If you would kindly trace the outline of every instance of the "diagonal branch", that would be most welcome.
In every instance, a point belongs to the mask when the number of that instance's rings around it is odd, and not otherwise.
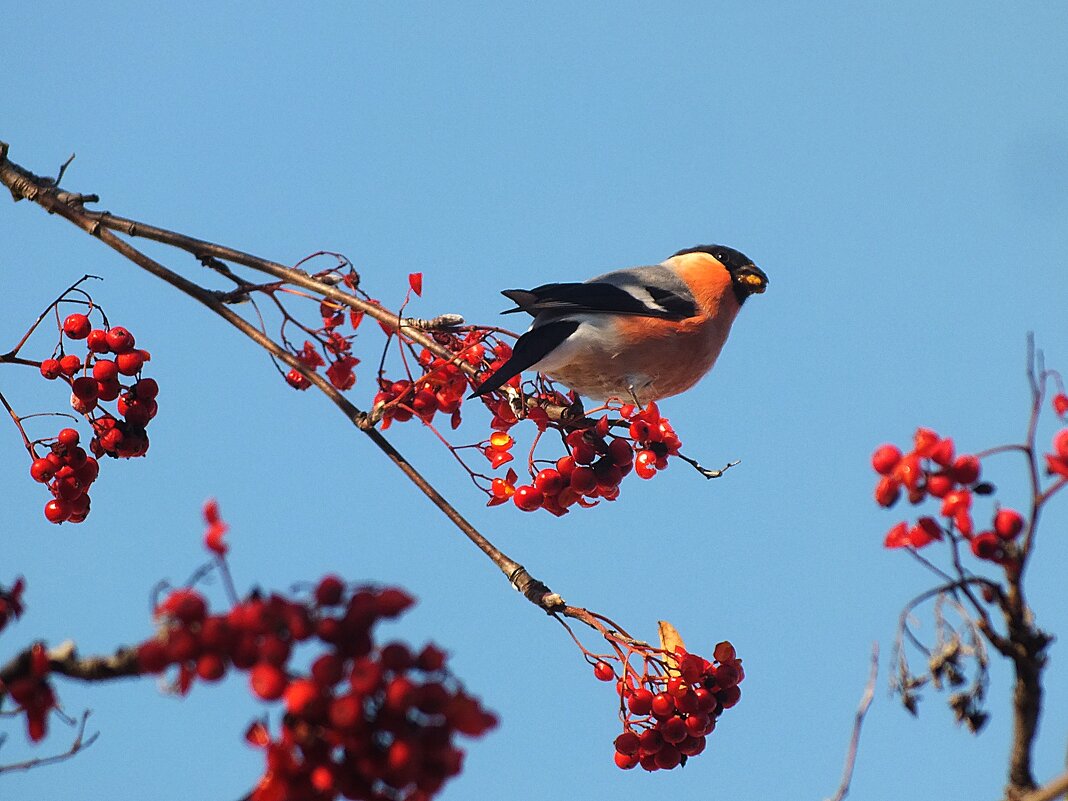
[[[301,271],[227,247],[103,212],[86,211],[84,203],[98,201],[97,196],[76,194],[60,190],[53,179],[40,177],[7,159],[8,146],[0,141],[0,182],[9,188],[15,200],[29,199],[52,214],[57,214],[101,241],[135,264],[201,303],[279,360],[299,372],[326,395],[351,423],[361,430],[448,519],[494,563],[527,599],[546,611],[565,615],[590,624],[592,617],[586,610],[569,606],[543,583],[529,574],[523,566],[500,551],[436,490],[409,461],[390,444],[363,412],[344,397],[323,377],[307,368],[291,354],[235,312],[214,293],[164,266],[116,235],[114,231],[147,238],[178,248],[201,259],[223,259],[263,272],[366,314],[398,332],[405,321],[397,314],[344,292]],[[404,335],[439,356],[452,359],[454,355],[421,330],[404,327]]]

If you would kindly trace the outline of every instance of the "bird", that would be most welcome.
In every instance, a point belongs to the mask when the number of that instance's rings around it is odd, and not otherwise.
[[[610,271],[581,283],[548,283],[529,290],[506,290],[501,293],[517,305],[502,314],[525,312],[534,318],[529,330],[517,339],[510,357],[474,389],[471,398],[493,392],[524,370],[535,370],[595,401],[615,400],[643,405],[687,391],[713,367],[740,309],[750,295],[763,293],[768,285],[767,275],[740,251],[721,245],[702,245],[680,250],[659,264]]]

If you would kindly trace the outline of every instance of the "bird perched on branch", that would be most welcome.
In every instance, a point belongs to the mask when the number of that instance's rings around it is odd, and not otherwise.
[[[766,291],[768,276],[741,252],[721,245],[704,245],[682,250],[660,264],[613,271],[581,283],[551,283],[528,290],[507,290],[501,293],[518,305],[504,313],[526,312],[534,317],[531,328],[516,341],[511,357],[478,386],[473,397],[492,392],[526,369],[536,370],[594,400],[616,399],[644,404],[686,391],[712,368],[726,340],[735,318],[748,296]]]

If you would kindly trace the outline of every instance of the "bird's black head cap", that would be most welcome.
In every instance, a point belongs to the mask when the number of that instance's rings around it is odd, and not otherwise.
[[[672,257],[694,253],[705,253],[711,255],[726,267],[731,276],[734,293],[739,304],[742,304],[749,295],[765,292],[768,282],[766,274],[741,252],[732,248],[721,245],[710,244],[696,246],[678,251]]]

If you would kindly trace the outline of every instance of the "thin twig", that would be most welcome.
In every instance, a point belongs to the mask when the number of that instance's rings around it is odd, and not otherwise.
[[[0,773],[27,770],[64,761],[92,745],[99,738],[99,732],[95,732],[87,738],[84,736],[87,722],[90,713],[87,709],[82,715],[76,735],[69,749],[65,752],[47,757],[38,757],[21,762],[4,765],[0,765]]]
[[[826,801],[841,801],[848,795],[857,758],[859,742],[863,722],[873,700],[878,673],[879,659],[879,647],[877,641],[872,647],[870,675],[856,712],[852,732],[844,766],[841,782],[835,794]]]

